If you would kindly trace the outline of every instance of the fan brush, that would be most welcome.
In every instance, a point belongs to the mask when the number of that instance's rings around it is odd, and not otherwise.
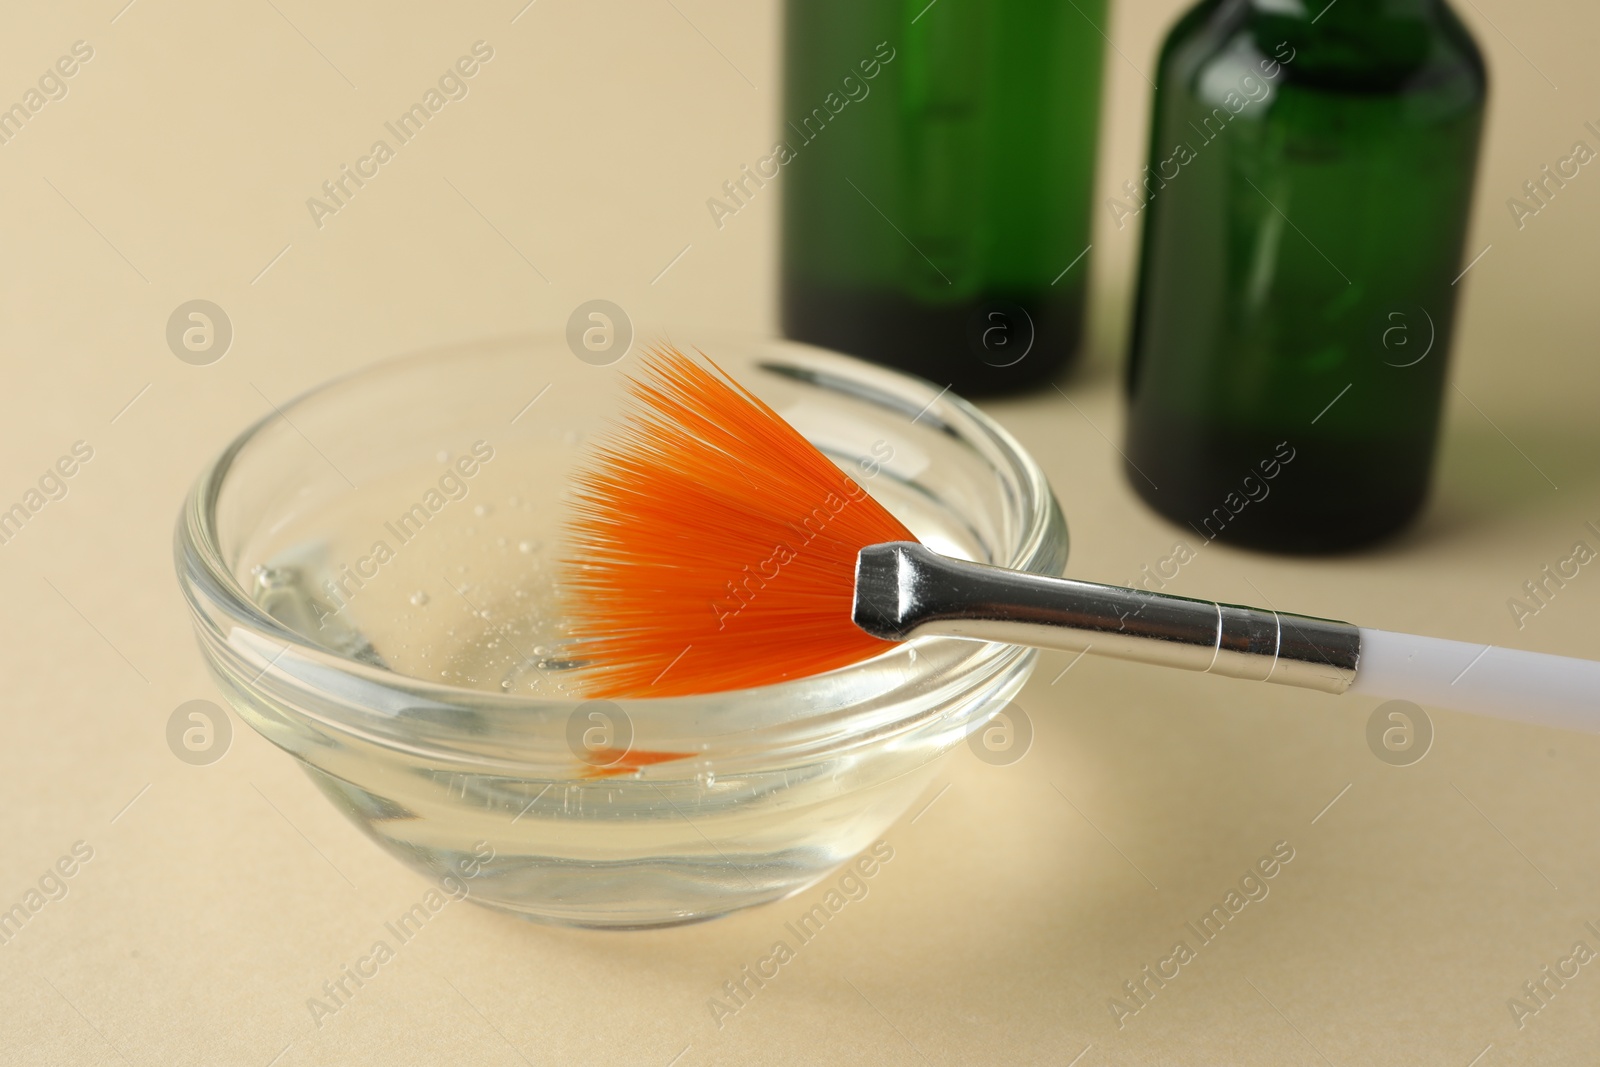
[[[712,363],[665,346],[647,351],[622,424],[577,475],[567,579],[573,648],[591,697],[631,698],[710,693],[777,683],[847,666],[911,638],[935,635],[1082,652],[1334,693],[1355,692],[1572,728],[1600,730],[1600,662],[1355,627],[1348,623],[1010,570],[936,554],[778,414]]]

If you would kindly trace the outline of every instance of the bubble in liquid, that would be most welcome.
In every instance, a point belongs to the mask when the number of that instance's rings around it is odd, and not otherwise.
[[[524,554],[531,554],[538,546],[537,542],[530,540],[523,540],[518,543],[518,551]]]
[[[264,591],[293,584],[298,578],[298,571],[291,567],[275,567],[258,564],[252,571],[258,589]]]
[[[451,457],[447,450],[439,450],[436,454],[436,461],[443,463],[447,463]]]
[[[410,595],[409,602],[415,606],[422,606],[427,604],[431,598],[425,591],[419,590]]]
[[[483,503],[478,503],[473,510],[475,516],[484,517],[490,514],[492,510],[490,505]]]

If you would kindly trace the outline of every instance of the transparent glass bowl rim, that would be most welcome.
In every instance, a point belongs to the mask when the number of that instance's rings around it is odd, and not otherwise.
[[[375,361],[311,387],[247,427],[200,473],[178,518],[174,547],[179,578],[208,656],[231,646],[223,626],[237,627],[283,650],[245,689],[271,689],[279,699],[298,690],[326,690],[327,678],[338,677],[344,706],[312,712],[290,700],[292,710],[332,730],[421,755],[514,767],[531,762],[509,754],[504,758],[485,754],[485,730],[401,718],[375,709],[405,705],[494,713],[502,723],[548,721],[548,712],[568,713],[583,697],[556,700],[494,693],[400,674],[343,656],[316,644],[260,609],[233,573],[222,550],[217,507],[235,462],[280,418],[292,420],[296,408],[341,389],[404,373],[417,364],[513,348],[555,349],[566,344],[559,335],[524,334],[437,346]],[[1008,558],[993,561],[1008,568],[1056,574],[1066,562],[1067,527],[1042,469],[1005,428],[964,399],[915,376],[819,348],[765,337],[718,338],[718,351],[743,351],[755,367],[820,384],[906,414],[958,436],[985,440],[1001,462],[993,471],[1013,485],[1018,534]],[[794,751],[852,747],[921,726],[938,706],[960,696],[964,686],[943,685],[939,700],[915,699],[922,672],[916,671],[871,702],[872,707],[907,705],[905,718],[856,730],[851,707],[830,707],[781,725]],[[674,706],[716,710],[720,721],[748,706],[747,727],[777,756],[763,709],[801,701],[838,675],[862,670],[902,652],[897,648],[843,668],[769,686],[692,696],[629,699],[617,703],[669,713]],[[972,649],[962,665],[977,685],[1032,652],[1015,646],[957,642]],[[568,748],[550,739],[550,754],[571,757]],[[926,637],[908,643],[914,646],[959,639]],[[675,747],[690,745],[697,738],[685,735]]]

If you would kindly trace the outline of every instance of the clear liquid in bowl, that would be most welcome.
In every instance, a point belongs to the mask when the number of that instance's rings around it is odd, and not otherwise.
[[[376,840],[408,862],[446,873],[472,857],[461,843],[485,841],[496,857],[468,887],[479,900],[548,920],[599,926],[636,926],[689,921],[797,892],[861,850],[926,787],[947,737],[927,732],[889,748],[770,771],[719,774],[714,760],[687,755],[680,776],[593,778],[575,755],[569,775],[540,778],[484,774],[363,743],[318,746],[299,753],[319,786]],[[561,610],[562,506],[566,469],[582,455],[575,440],[501,446],[468,477],[459,477],[458,454],[387,476],[277,527],[268,561],[253,568],[255,601],[278,621],[332,651],[411,677],[495,694],[560,701],[581,699]],[[879,473],[868,488],[927,544],[950,554],[982,559],[982,546],[957,515],[903,482]],[[382,797],[366,787],[381,763]],[[847,684],[882,688],[866,673]],[[998,706],[1015,686],[987,695]]]

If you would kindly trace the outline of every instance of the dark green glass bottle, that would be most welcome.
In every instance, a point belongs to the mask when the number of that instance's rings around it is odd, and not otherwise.
[[[786,335],[899,367],[971,395],[1009,391],[1048,381],[1059,373],[1078,347],[1082,325],[1101,67],[1103,0],[788,0],[785,41],[782,322]]]
[[[1179,20],[1160,53],[1149,164],[1129,199],[1111,205],[1120,222],[1136,216],[1145,226],[1128,375],[1127,469],[1132,484],[1153,507],[1206,538],[1290,552],[1337,551],[1369,543],[1405,525],[1425,499],[1436,443],[1455,305],[1487,87],[1483,61],[1469,33],[1441,0],[1205,0]]]

